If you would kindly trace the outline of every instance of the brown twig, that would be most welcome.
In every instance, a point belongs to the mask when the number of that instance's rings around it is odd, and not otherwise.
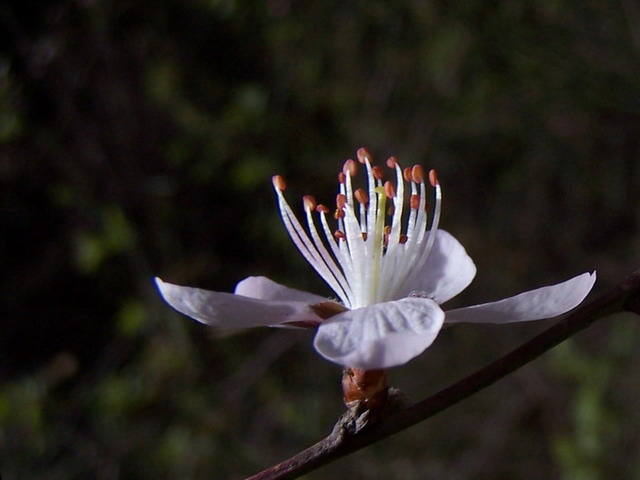
[[[480,390],[487,387],[523,366],[604,316],[625,310],[640,314],[640,269],[625,279],[610,291],[579,307],[555,325],[549,328],[509,353],[426,399],[394,414],[379,423],[370,426],[352,435],[347,427],[347,419],[343,417],[338,423],[331,434],[316,444],[288,459],[245,480],[283,480],[296,478],[335,460],[401,431],[440,412],[465,399]]]

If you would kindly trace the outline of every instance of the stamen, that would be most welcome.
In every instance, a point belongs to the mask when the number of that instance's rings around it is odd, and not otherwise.
[[[422,242],[423,238],[420,239],[419,245],[420,250],[417,256],[412,256],[411,267],[406,271],[405,280],[400,286],[400,289],[407,288],[416,272],[420,271],[426,262],[435,241],[438,229],[441,212],[442,196],[442,192],[439,183],[436,183],[435,187],[435,203],[433,215],[433,219],[431,223],[431,227],[427,234],[426,241]]]
[[[303,198],[303,203],[304,207],[307,212],[310,212],[316,209],[317,203],[316,199],[312,196],[310,195],[305,195]]]
[[[364,190],[360,188],[355,191],[354,194],[355,197],[358,202],[363,205],[367,205],[369,201],[369,198],[367,194]]]
[[[338,239],[332,234],[326,218],[327,213],[329,213],[329,209],[323,205],[319,205],[316,209],[319,213],[321,223],[325,237],[330,246],[335,258],[338,260],[339,264],[343,271],[349,285],[353,285],[353,263],[343,247],[343,243],[338,242]]]
[[[344,163],[342,173],[346,175],[354,176],[357,174],[358,168],[357,164],[354,160],[350,159],[349,159]]]
[[[324,263],[335,280],[339,289],[336,293],[342,293],[348,302],[353,295],[350,285],[345,276],[345,269],[335,262],[326,248],[317,230],[313,219],[312,212],[317,203],[312,196],[306,195],[304,200],[307,207],[306,212],[308,231],[311,235],[315,249],[315,255]]]
[[[373,168],[370,161],[370,154],[365,149],[363,154],[360,150],[359,160],[364,161],[367,169],[367,190],[369,201],[366,218],[366,222],[367,229],[372,228],[375,226],[378,203],[378,199],[376,193],[376,180],[373,173]]]
[[[338,271],[338,267],[332,259],[328,259],[331,265],[327,265],[324,258],[314,245],[309,237],[290,208],[282,192],[276,187],[282,183],[276,180],[274,183],[278,197],[278,201],[281,217],[291,238],[298,249],[309,263],[345,304],[350,304],[350,298],[344,287],[350,288],[334,276],[333,272]]]
[[[384,189],[385,195],[389,198],[394,198],[396,195],[395,187],[393,183],[390,181],[386,181],[384,185]]]
[[[367,214],[366,207],[368,203],[369,199],[367,194],[363,189],[359,189],[354,192],[354,196],[358,202],[360,206],[359,211],[360,227],[361,233],[367,233]]]
[[[424,172],[424,168],[420,165],[414,165],[411,170],[412,178],[415,183],[420,183],[424,182],[425,175]]]
[[[274,175],[272,178],[272,183],[274,187],[277,190],[283,192],[286,188],[286,182],[284,178],[282,176],[278,175]]]
[[[399,298],[407,293],[416,281],[416,275],[422,271],[436,238],[440,214],[442,195],[436,171],[431,169],[427,174],[420,164],[403,170],[395,157],[387,158],[386,165],[395,171],[396,180],[384,181],[385,170],[371,164],[372,157],[368,150],[362,148],[357,151],[357,160],[349,159],[345,161],[338,176],[339,191],[336,197],[335,224],[329,227],[328,216],[333,211],[310,195],[303,196],[303,205],[307,220],[307,228],[303,229],[284,198],[283,192],[287,187],[284,178],[278,174],[271,178],[278,197],[281,216],[292,239],[303,255],[342,301],[346,308],[358,308],[380,302]],[[354,190],[351,179],[359,172],[357,161],[365,165],[367,186]],[[429,225],[426,186],[426,178],[435,191],[434,218]],[[312,216],[313,211],[318,213],[322,232],[317,227]],[[411,186],[405,194],[405,181]],[[403,214],[403,208],[409,209],[407,214]]]
[[[429,180],[432,187],[435,187],[440,184],[439,183],[437,175],[436,170],[432,169],[429,172]]]
[[[390,222],[392,227],[389,240],[389,247],[387,253],[392,256],[395,255],[394,250],[398,242],[402,227],[402,217],[404,205],[404,188],[403,173],[398,161],[395,157],[391,157],[388,162],[391,161],[396,172],[396,184],[397,189],[395,198],[393,200],[393,213],[390,214],[391,216]],[[388,262],[393,266],[393,261]],[[386,271],[382,273],[386,276]],[[393,269],[391,266],[387,268]]]
[[[365,164],[367,161],[372,162],[373,160],[372,156],[366,148],[362,147],[357,150],[357,157],[360,163]]]

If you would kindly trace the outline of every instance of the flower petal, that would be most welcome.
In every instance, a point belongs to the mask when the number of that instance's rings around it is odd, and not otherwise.
[[[441,328],[444,320],[444,313],[432,299],[410,297],[399,300],[382,303],[367,307],[348,311],[331,318],[320,325],[314,343],[316,350],[325,358],[340,365],[361,368],[366,370],[387,368],[403,364],[421,353],[431,345]]]
[[[594,285],[596,278],[595,272],[582,274],[562,283],[533,290],[499,301],[447,311],[445,322],[450,323],[457,322],[480,323],[508,323],[543,319],[558,316],[572,309],[582,302]]]
[[[465,249],[455,237],[446,231],[439,229],[428,258],[421,272],[417,273],[416,278],[411,289],[425,292],[428,297],[433,299],[439,304],[443,303],[457,295],[469,285],[475,276],[477,268]]]
[[[298,301],[311,304],[316,303],[326,302],[327,298],[284,286],[262,276],[253,276],[244,279],[237,284],[234,291],[235,294],[256,299],[266,300],[287,301]]]
[[[156,283],[164,299],[176,310],[202,323],[223,329],[239,329],[252,327],[277,325],[288,322],[307,322],[318,323],[322,321],[309,307],[308,303],[297,301],[272,301],[256,299],[234,294],[210,291],[196,288],[180,286],[164,282],[156,277]]]

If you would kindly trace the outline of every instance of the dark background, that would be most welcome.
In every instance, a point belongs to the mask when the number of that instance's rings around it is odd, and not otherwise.
[[[269,178],[276,172],[287,176],[289,201],[311,192],[323,203],[332,203],[337,169],[363,145],[381,161],[393,154],[405,165],[419,163],[438,170],[444,191],[443,227],[459,238],[478,265],[477,281],[450,306],[489,301],[596,269],[598,293],[640,266],[640,7],[633,1],[323,1],[176,0],[142,1],[3,2],[0,7],[0,471],[5,479],[194,479],[241,478],[283,459],[327,434],[342,410],[338,367],[315,355],[308,332],[261,329],[223,339],[164,305],[151,283],[155,274],[175,283],[228,291],[243,277],[258,273],[295,287],[330,294],[290,243],[279,219]],[[638,478],[640,441],[638,318],[619,314],[600,323],[487,390],[420,425],[304,478],[401,479],[561,479]],[[391,382],[417,400],[485,364],[547,326],[549,321],[526,325],[457,327],[445,330],[430,350],[407,365],[391,371]]]

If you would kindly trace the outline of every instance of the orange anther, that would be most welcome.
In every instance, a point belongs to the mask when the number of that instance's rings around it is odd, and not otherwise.
[[[343,171],[342,169],[343,174],[348,174],[352,177],[353,177],[357,174],[358,166],[357,168],[357,164],[353,159],[349,159],[344,163],[343,167]]]
[[[410,196],[410,208],[416,210],[418,209],[419,205],[420,198],[419,195],[415,194]]]
[[[334,237],[339,240],[344,240],[346,237],[344,233],[345,232],[339,231],[341,230],[336,230],[334,233]]]
[[[389,168],[395,168],[395,167],[398,163],[396,157],[389,157],[391,158],[387,159],[386,163]]]
[[[274,175],[272,178],[272,183],[275,188],[279,191],[284,191],[286,188],[286,182],[282,176],[278,175]]]
[[[304,197],[303,195],[303,202],[305,210],[309,212],[314,210],[315,209],[317,205],[317,201],[316,200],[313,196],[309,195],[305,195]]]
[[[320,204],[318,205],[317,205],[315,209],[319,213],[327,214],[330,213],[330,209],[324,205]]]
[[[347,197],[343,194],[338,194],[336,197],[336,204],[338,209],[341,210],[343,209],[347,201]]]
[[[396,192],[394,184],[390,181],[386,181],[384,185],[384,189],[385,195],[389,198],[393,198],[396,196]]]
[[[362,147],[357,150],[357,155],[359,162],[364,164],[367,160],[370,162],[373,160],[371,155],[369,151],[366,148]]]
[[[346,175],[342,172],[341,171],[338,175],[338,181],[340,184],[344,184],[346,180]]]
[[[367,193],[362,189],[357,189],[354,193],[356,200],[360,203],[364,205],[368,204],[369,200]]]
[[[377,166],[373,166],[372,169],[373,176],[378,180],[382,180],[384,177],[384,172],[381,167]]]
[[[429,172],[429,178],[430,184],[434,187],[439,184],[438,178],[436,170],[432,169]]]
[[[425,175],[424,168],[420,165],[414,165],[411,172],[413,181],[416,183],[420,183],[424,182]]]
[[[410,182],[412,181],[412,177],[411,173],[412,169],[409,167],[408,167],[403,170],[403,175],[404,179],[406,182]]]

